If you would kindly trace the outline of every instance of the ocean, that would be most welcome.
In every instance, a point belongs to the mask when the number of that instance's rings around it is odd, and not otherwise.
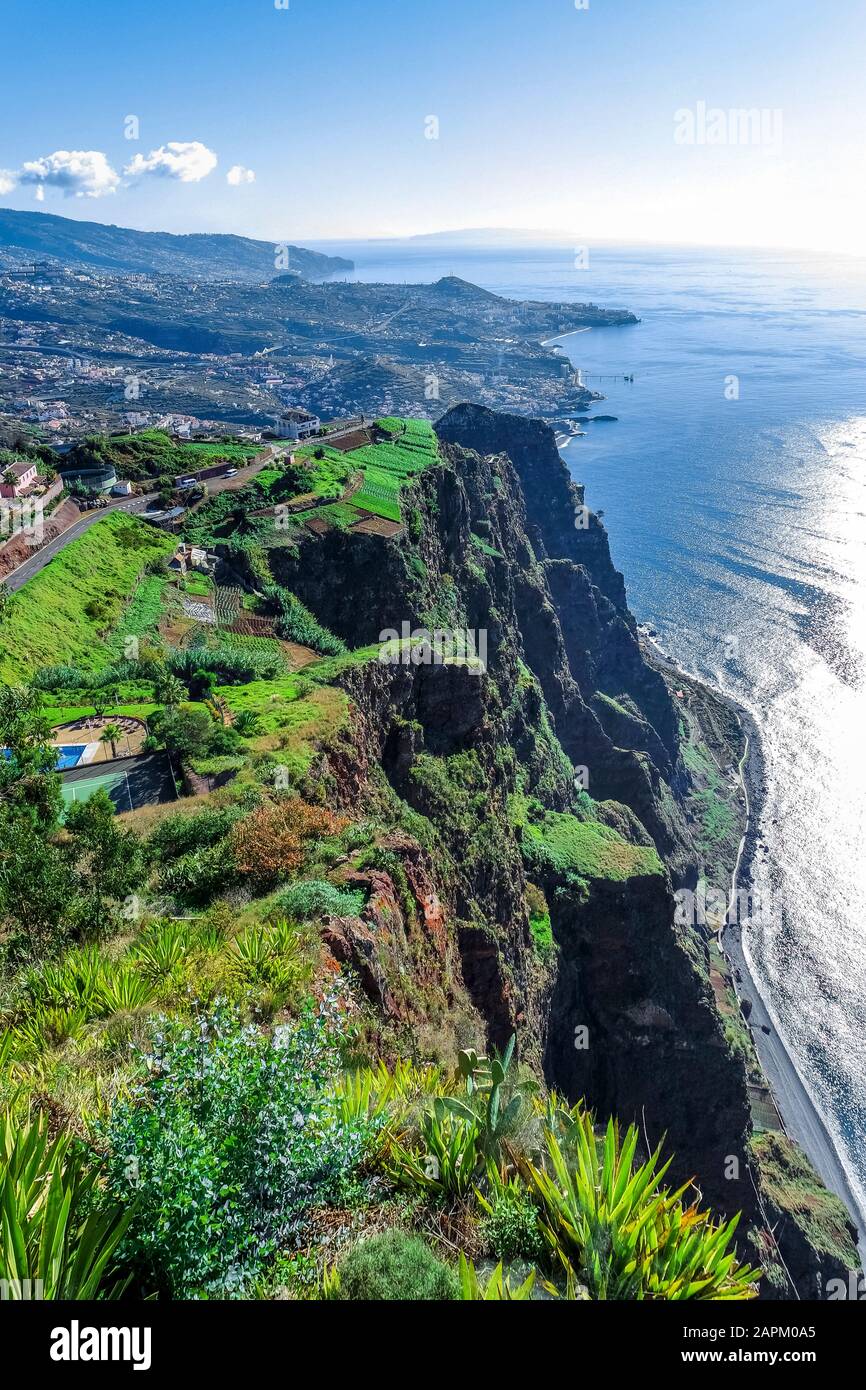
[[[334,246],[355,258],[359,280],[428,281],[453,273],[503,295],[626,306],[642,318],[638,325],[573,334],[561,343],[589,385],[607,397],[595,410],[618,418],[591,424],[562,451],[575,478],[586,485],[588,506],[603,512],[615,562],[625,575],[630,605],[638,620],[652,624],[672,659],[730,693],[751,711],[762,734],[768,791],[759,826],[762,845],[755,871],[764,917],[748,929],[747,950],[775,1022],[833,1135],[861,1205],[866,1201],[866,494],[866,260],[785,252],[647,247],[590,247],[588,268],[577,269],[575,247],[468,247],[423,240]]]

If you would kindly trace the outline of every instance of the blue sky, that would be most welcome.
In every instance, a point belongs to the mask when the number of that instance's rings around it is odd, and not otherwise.
[[[279,10],[272,0],[151,0],[146,6],[96,0],[79,7],[64,0],[13,0],[4,7],[5,70],[0,99],[0,177],[3,205],[152,229],[231,231],[276,240],[401,235],[464,227],[559,228],[575,238],[800,246],[864,252],[866,6],[859,0],[593,0],[585,10],[565,0],[296,0]],[[762,131],[745,137],[729,111],[752,107],[767,113]],[[138,117],[138,140],[123,137],[127,116]],[[72,150],[105,157],[99,160],[69,161]],[[430,116],[438,118],[438,139],[428,139]]]

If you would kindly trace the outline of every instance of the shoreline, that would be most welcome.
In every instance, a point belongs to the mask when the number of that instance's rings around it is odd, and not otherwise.
[[[866,1209],[857,1198],[842,1155],[816,1098],[802,1077],[767,996],[769,992],[749,954],[747,937],[738,921],[728,922],[719,935],[719,944],[730,965],[735,990],[742,1011],[744,1000],[751,1002],[750,1015],[742,1017],[751,1034],[758,1059],[787,1134],[803,1149],[827,1188],[842,1201],[857,1232],[861,1262],[866,1268]],[[760,839],[758,825],[766,792],[765,769],[760,733],[752,714],[737,700],[700,677],[688,673],[671,660],[655,640],[642,634],[640,643],[651,663],[675,676],[702,684],[735,714],[745,738],[745,747],[738,770],[746,801],[746,822],[731,880],[729,908],[736,902],[739,891],[751,896],[753,888],[753,866]]]

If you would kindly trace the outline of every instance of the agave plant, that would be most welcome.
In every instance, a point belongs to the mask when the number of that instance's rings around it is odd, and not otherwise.
[[[61,1046],[65,1041],[77,1039],[83,1033],[89,1017],[83,1008],[41,1007],[20,1023],[13,1033],[13,1047],[17,1057],[38,1056],[52,1048]]]
[[[526,1301],[531,1299],[537,1273],[533,1269],[524,1281],[516,1287],[512,1287],[509,1278],[503,1274],[503,1266],[501,1261],[492,1272],[486,1283],[482,1283],[473,1264],[469,1263],[461,1250],[459,1260],[459,1275],[461,1294],[461,1299],[468,1301]]]
[[[219,952],[225,946],[225,935],[219,924],[212,922],[205,922],[196,925],[192,943],[196,949],[210,954]]]
[[[149,929],[137,940],[131,950],[130,955],[146,978],[155,982],[163,981],[182,960],[186,950],[186,943],[183,931],[176,922],[165,922]]]
[[[434,1065],[419,1066],[410,1061],[399,1060],[391,1071],[381,1059],[375,1066],[366,1066],[344,1073],[336,1083],[335,1090],[341,1112],[347,1122],[389,1115],[394,1129],[398,1128],[409,1105],[419,1099],[433,1099],[443,1093],[445,1083],[440,1068]]]
[[[519,1171],[541,1206],[541,1227],[552,1253],[566,1275],[579,1275],[595,1299],[608,1300],[720,1300],[753,1298],[759,1271],[740,1265],[731,1246],[739,1218],[716,1225],[709,1214],[681,1201],[689,1183],[673,1192],[661,1186],[671,1162],[662,1163],[660,1147],[643,1163],[635,1163],[638,1130],[632,1125],[621,1140],[618,1126],[610,1120],[603,1140],[597,1139],[590,1113],[575,1114],[565,1144],[553,1130],[546,1130],[546,1163],[541,1167],[518,1155]]]
[[[100,990],[99,998],[103,1013],[107,1015],[130,1012],[144,1007],[153,1002],[155,998],[155,990],[150,981],[133,969],[126,968],[118,971],[108,977]]]
[[[336,1265],[324,1267],[321,1273],[318,1286],[318,1298],[325,1301],[339,1301],[341,1294],[341,1278],[339,1270]]]
[[[63,961],[26,972],[23,984],[32,1004],[67,1008],[81,1007],[89,1011],[105,980],[106,970],[106,961],[97,948],[90,946],[70,951]]]
[[[279,921],[266,927],[249,928],[231,942],[229,950],[236,972],[242,980],[251,985],[266,986],[271,994],[274,1006],[278,1007],[301,980],[305,967],[304,940],[293,923]]]
[[[20,1081],[26,1070],[22,1065],[26,1052],[17,1036],[17,1030],[8,1029],[0,1034],[0,1081],[7,1096],[11,1100],[17,1094]]]
[[[483,1162],[481,1143],[481,1128],[475,1117],[468,1119],[451,1111],[447,1105],[447,1098],[437,1097],[429,1110],[422,1115],[420,1126],[420,1138],[423,1143],[423,1151],[405,1144],[401,1138],[391,1138],[388,1171],[395,1180],[425,1189],[430,1192],[457,1198],[465,1197],[470,1193]]]
[[[266,930],[261,929],[249,929],[233,939],[229,947],[229,953],[240,974],[247,978],[252,977],[262,977],[272,954],[272,947]]]
[[[44,1116],[23,1125],[8,1110],[0,1118],[0,1260],[7,1298],[75,1299],[118,1298],[129,1280],[119,1278],[113,1266],[116,1253],[131,1216],[112,1204],[100,1206],[96,1169],[88,1165],[72,1137],[66,1133],[50,1140]]]
[[[343,1122],[348,1124],[361,1120],[373,1120],[385,1117],[395,1093],[395,1078],[383,1062],[379,1061],[375,1067],[363,1067],[343,1074],[334,1086],[338,1112]]]

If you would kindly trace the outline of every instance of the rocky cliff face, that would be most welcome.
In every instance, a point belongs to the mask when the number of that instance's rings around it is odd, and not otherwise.
[[[704,1198],[722,1213],[742,1210],[757,1229],[763,1222],[748,1165],[749,1107],[744,1069],[727,1042],[711,989],[706,941],[695,928],[674,926],[673,888],[697,876],[698,859],[679,800],[688,778],[680,754],[677,716],[662,677],[643,661],[621,576],[612,565],[605,531],[560,459],[551,430],[542,423],[466,405],[453,409],[440,421],[441,463],[417,477],[404,504],[405,530],[390,540],[335,530],[269,553],[274,575],[354,649],[371,643],[371,652],[346,661],[338,678],[351,698],[355,719],[350,744],[331,755],[336,795],[346,803],[398,807],[402,830],[388,845],[363,924],[335,924],[328,944],[338,959],[353,961],[376,1007],[415,1035],[429,1038],[432,1026],[463,1039],[479,1015],[494,1046],[517,1032],[524,1057],[572,1099],[583,1096],[599,1113],[638,1123],[650,1148],[663,1139],[676,1156],[670,1176],[682,1182],[694,1177]],[[382,661],[381,634],[409,627],[486,633],[487,671],[460,660],[427,663],[421,647],[398,643]],[[555,948],[541,951],[531,929],[527,885],[547,900]],[[813,1297],[814,1270],[798,1245],[797,1278]]]

